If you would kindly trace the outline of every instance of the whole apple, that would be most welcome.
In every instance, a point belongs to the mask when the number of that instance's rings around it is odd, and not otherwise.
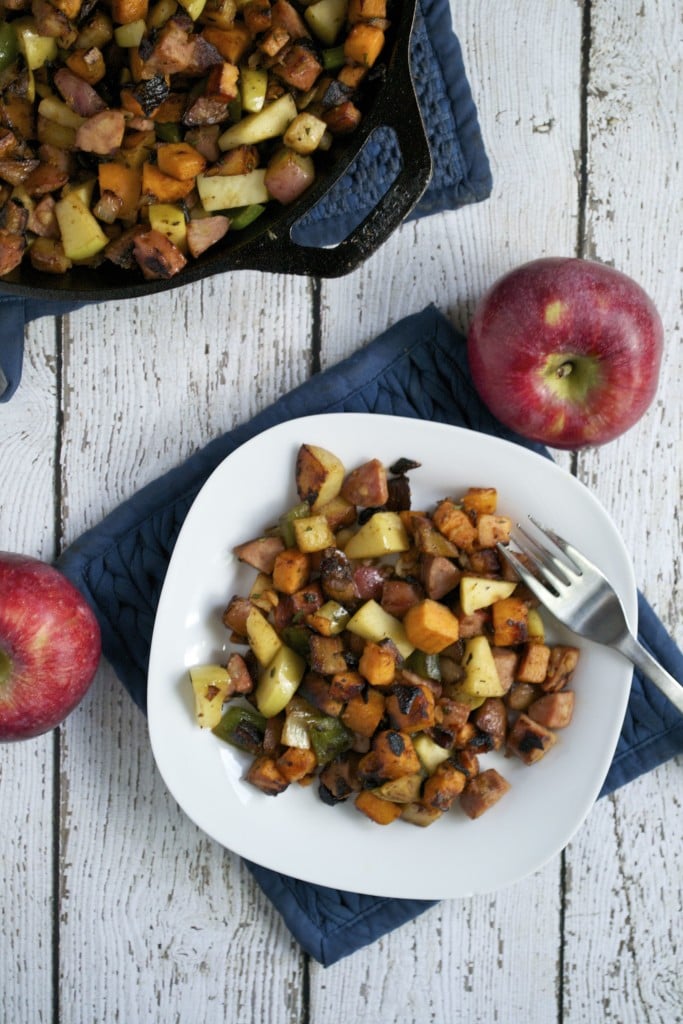
[[[19,740],[37,736],[56,727],[76,706],[89,688],[97,668],[101,652],[100,630],[94,614],[79,591],[55,567],[24,555],[0,552],[0,741]]]
[[[663,347],[663,327],[657,311],[649,297],[635,281],[615,269],[593,261],[560,257],[539,259],[516,268],[495,282],[478,304],[468,333],[468,355],[473,382],[483,402],[501,422],[527,438],[561,449],[573,449],[604,444],[625,432],[644,414],[656,394]]]

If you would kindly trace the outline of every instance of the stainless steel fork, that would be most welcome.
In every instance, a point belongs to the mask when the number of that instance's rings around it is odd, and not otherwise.
[[[683,714],[683,686],[661,666],[639,642],[629,628],[621,601],[604,574],[588,559],[556,533],[529,516],[537,529],[549,539],[565,558],[560,558],[546,546],[534,538],[518,523],[518,529],[526,539],[527,545],[515,540],[516,545],[529,564],[525,564],[507,545],[497,544],[498,551],[514,568],[523,582],[557,620],[579,636],[615,649],[628,659],[659,688],[677,709]]]

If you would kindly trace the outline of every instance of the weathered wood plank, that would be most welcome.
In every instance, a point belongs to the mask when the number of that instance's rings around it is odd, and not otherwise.
[[[0,889],[0,988],[6,1020],[50,1022],[52,1009],[53,873],[52,869],[54,734],[18,743],[0,745],[0,861],[4,881]],[[20,552],[50,561],[54,551],[54,468],[56,427],[55,406],[55,330],[52,321],[41,320],[28,328],[22,386],[9,403],[0,406],[0,478],[4,481],[0,518],[0,549]]]
[[[151,1019],[225,1021],[260,1022],[268,1017],[268,1006],[278,1007],[273,1021],[292,1022],[301,1018],[301,952],[238,860],[205,837],[177,809],[155,770],[144,720],[107,667],[91,699],[66,723],[62,756],[62,886],[60,943],[61,1021],[72,1023],[95,1019],[146,1021]],[[83,310],[71,317],[65,331],[64,488],[64,532],[70,540],[129,495],[224,430],[245,419],[309,374],[310,317],[309,284],[303,281],[239,274],[138,302]],[[88,971],[91,963],[109,964],[109,970]]]

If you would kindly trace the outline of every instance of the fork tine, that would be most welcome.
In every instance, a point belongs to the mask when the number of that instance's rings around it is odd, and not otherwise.
[[[525,548],[518,544],[528,557],[532,559],[535,566],[542,575],[548,580],[558,593],[571,583],[570,569],[546,547],[528,533],[519,522],[517,528],[527,541]]]
[[[573,563],[574,568],[577,573],[582,574],[586,569],[597,571],[593,563],[583,555],[571,544],[550,528],[541,523],[533,516],[529,513],[528,517],[538,530],[551,540],[554,545]]]
[[[541,580],[531,572],[528,568],[518,557],[515,552],[499,541],[496,546],[499,552],[514,568],[521,580],[536,597],[543,603],[549,606],[552,599],[558,596],[556,591],[552,590]],[[530,555],[532,561],[538,564],[534,556]],[[539,572],[544,569],[539,565]]]

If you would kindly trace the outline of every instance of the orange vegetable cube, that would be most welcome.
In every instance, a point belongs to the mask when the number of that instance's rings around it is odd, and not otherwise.
[[[493,641],[496,646],[506,647],[527,642],[528,636],[528,605],[520,598],[512,596],[495,602],[491,609],[492,623],[494,631]]]
[[[231,28],[224,28],[206,27],[201,33],[205,40],[213,45],[225,60],[233,64],[238,64],[251,43],[252,35],[246,25],[235,23]]]
[[[547,645],[536,642],[531,642],[526,644],[522,652],[516,673],[516,680],[520,682],[535,683],[542,683],[546,678],[550,657],[550,649]]]
[[[409,609],[403,620],[403,624],[409,643],[428,654],[434,654],[439,653],[459,639],[459,623],[457,618],[448,608],[434,600],[427,598]]]
[[[377,797],[369,790],[364,790],[359,793],[355,800],[355,806],[371,820],[380,825],[388,825],[401,816],[403,806]]]
[[[110,192],[119,197],[122,203],[117,215],[124,221],[136,219],[141,190],[142,175],[139,169],[115,162],[100,163],[98,169],[98,180],[101,193]]]
[[[433,517],[433,523],[442,534],[452,543],[466,551],[472,550],[477,542],[477,530],[466,512],[458,507],[448,499],[444,499],[436,508]]]
[[[140,20],[146,20],[149,6],[148,0],[112,0],[111,5],[111,12],[114,23],[124,25]]]
[[[194,180],[180,181],[162,172],[155,164],[145,163],[142,168],[142,190],[145,196],[152,196],[162,202],[175,202],[186,197],[194,186]]]
[[[462,505],[465,511],[471,512],[472,511],[478,514],[495,514],[497,505],[497,489],[490,487],[470,487],[462,499]]]
[[[159,145],[157,151],[157,163],[160,170],[165,174],[180,181],[194,180],[198,174],[202,173],[206,166],[207,161],[196,149],[187,143],[168,143]]]
[[[375,25],[359,22],[354,25],[349,32],[344,43],[344,55],[346,60],[367,67],[372,67],[380,54],[384,45],[385,34],[383,30]]]
[[[272,578],[275,589],[286,594],[293,594],[304,586],[308,581],[310,573],[310,556],[296,549],[287,549],[276,556],[273,568]]]
[[[351,731],[368,738],[373,736],[384,714],[385,708],[385,698],[378,690],[368,687],[365,692],[352,697],[347,703],[340,716],[342,721]]]
[[[371,684],[380,688],[391,685],[396,675],[397,651],[393,644],[384,642],[377,643],[370,641],[365,644],[358,667],[360,673]]]

